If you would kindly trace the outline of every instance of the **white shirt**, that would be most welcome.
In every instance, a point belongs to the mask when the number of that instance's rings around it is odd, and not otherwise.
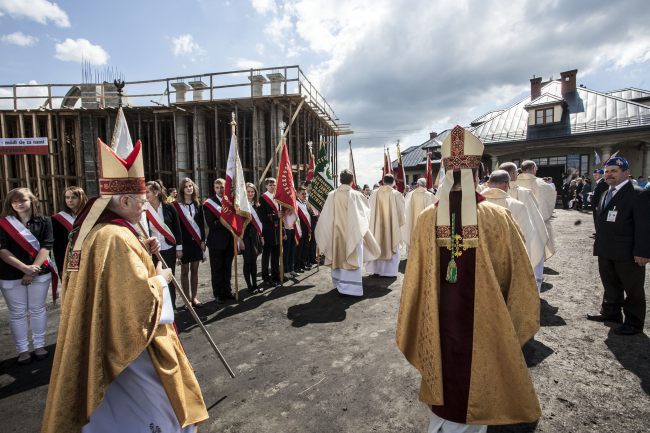
[[[614,187],[609,186],[611,187],[603,194],[603,197],[602,206],[604,206],[605,202],[609,193],[610,197],[609,201],[610,200],[611,201],[619,190],[629,182],[629,179],[627,179],[618,185]]]

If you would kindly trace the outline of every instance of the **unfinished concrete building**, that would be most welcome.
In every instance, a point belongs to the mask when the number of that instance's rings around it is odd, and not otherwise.
[[[327,147],[335,173],[337,166],[337,136],[347,132],[347,125],[341,124],[329,104],[305,76],[299,66],[278,67],[223,72],[125,83],[123,104],[125,113],[133,140],[142,139],[147,180],[161,179],[167,187],[177,186],[181,178],[190,177],[195,180],[203,197],[212,193],[211,184],[215,177],[224,177],[230,140],[232,112],[236,115],[239,153],[247,180],[259,184],[267,163],[272,161],[268,176],[276,174],[277,156],[275,150],[281,136],[281,123],[288,125],[295,118],[287,133],[287,144],[296,182],[303,181],[307,173],[309,158],[308,142],[313,142],[314,154],[320,141]],[[78,84],[16,85],[0,86],[0,132],[2,138],[48,137],[48,155],[2,155],[0,183],[0,199],[12,188],[26,186],[36,193],[46,214],[61,208],[63,188],[72,185],[82,186],[89,196],[98,195],[97,138],[110,142],[118,106],[117,92],[113,83],[90,83]]]

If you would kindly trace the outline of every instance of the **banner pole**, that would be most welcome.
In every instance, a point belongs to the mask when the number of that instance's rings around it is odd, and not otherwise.
[[[235,273],[234,271],[235,283],[235,297],[237,302],[239,302],[239,296],[238,273],[238,258],[237,260],[238,252],[238,239],[233,232],[233,239],[234,247],[233,245],[234,253],[234,265]]]
[[[280,263],[279,261],[280,273],[280,284],[283,285],[284,279],[283,253],[283,217],[280,217],[280,234],[279,257]]]

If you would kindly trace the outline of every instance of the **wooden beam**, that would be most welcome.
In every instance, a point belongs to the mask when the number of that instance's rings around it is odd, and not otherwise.
[[[50,213],[49,205],[42,182],[42,176],[41,163],[42,157],[39,155],[34,155],[36,172],[37,180],[37,188],[39,201],[44,202],[45,206],[43,208],[46,214]],[[38,121],[36,113],[32,113],[32,135],[34,138],[38,136]]]
[[[30,169],[29,164],[28,155],[22,155],[23,166],[24,166],[25,185],[28,189],[32,190],[30,183]],[[23,113],[19,113],[19,134],[21,138],[25,138],[25,132],[24,117]]]
[[[3,155],[3,165],[5,176],[4,182],[5,184],[5,190],[2,196],[4,197],[10,191],[9,170],[9,160],[8,162],[9,156],[7,155]],[[0,112],[0,137],[6,138],[6,121],[4,113]]]
[[[53,127],[52,123],[53,119],[52,113],[48,113],[47,118],[47,126],[48,148],[48,158],[50,170],[50,180],[52,191],[52,200],[55,211],[59,204],[58,199],[58,193],[56,180],[54,175],[55,173],[55,162],[53,136]]]

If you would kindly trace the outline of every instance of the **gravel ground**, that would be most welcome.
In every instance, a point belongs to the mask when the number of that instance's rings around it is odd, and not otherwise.
[[[332,288],[328,269],[323,267],[268,293],[251,296],[243,289],[242,302],[218,309],[211,299],[208,263],[201,265],[200,295],[207,305],[199,313],[238,377],[231,380],[186,311],[177,317],[181,338],[201,385],[211,418],[200,429],[204,432],[425,432],[428,422],[428,411],[417,399],[419,377],[395,347],[394,335],[402,278],[364,278],[365,296],[360,299],[340,298]],[[624,337],[613,334],[608,326],[584,320],[587,313],[598,312],[602,291],[595,258],[591,254],[592,215],[557,209],[554,223],[559,251],[547,264],[541,307],[541,331],[524,349],[542,408],[542,418],[534,425],[490,427],[489,432],[646,432],[650,430],[650,341],[646,334]],[[52,358],[23,367],[16,366],[7,310],[2,298],[0,305],[0,406],[3,432],[38,432],[42,418]],[[50,306],[47,341],[52,352],[59,318],[59,306]],[[650,281],[646,278],[646,293],[650,292]]]

